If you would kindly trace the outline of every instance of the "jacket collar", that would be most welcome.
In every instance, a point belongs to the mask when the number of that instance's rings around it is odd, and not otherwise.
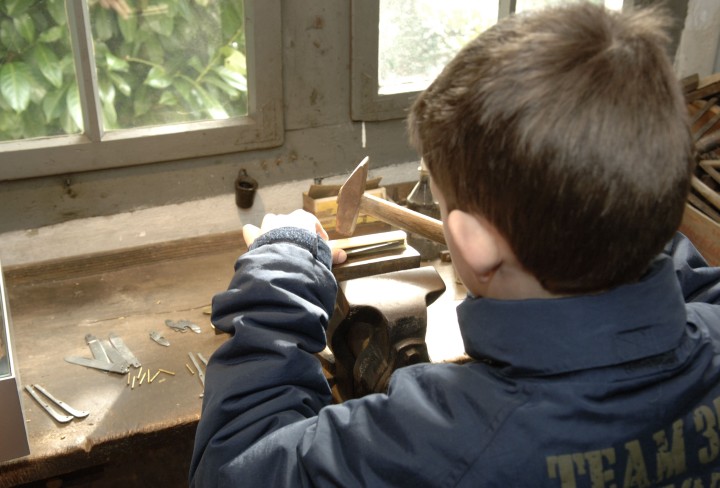
[[[457,313],[466,351],[473,358],[493,361],[509,367],[513,372],[528,375],[554,374],[625,363],[665,353],[677,347],[683,335],[686,319],[684,301],[670,258],[662,257],[655,261],[649,272],[638,282],[622,286],[601,294],[554,299],[540,299],[509,301],[469,297],[458,306]]]

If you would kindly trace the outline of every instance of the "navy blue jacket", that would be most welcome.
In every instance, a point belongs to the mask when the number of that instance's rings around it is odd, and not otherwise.
[[[334,406],[316,354],[325,347],[325,328],[334,303],[337,286],[330,271],[330,252],[320,237],[286,227],[264,235],[236,262],[236,272],[227,291],[214,296],[212,321],[233,336],[209,359],[202,415],[198,426],[190,476],[192,486],[282,487],[286,486],[407,487],[632,487],[661,486],[720,487],[720,268],[709,268],[685,237],[678,235],[641,281],[596,295],[546,300],[502,301],[469,297],[456,309],[467,353],[476,360],[465,364],[422,364],[395,371],[388,394],[376,394]]]

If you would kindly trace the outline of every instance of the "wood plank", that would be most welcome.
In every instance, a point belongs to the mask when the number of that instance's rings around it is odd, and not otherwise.
[[[710,265],[715,266],[720,266],[720,224],[716,223],[696,209],[687,204],[680,230],[684,234],[688,237]]]
[[[122,267],[147,265],[166,260],[181,259],[216,252],[234,250],[238,255],[247,250],[240,230],[230,232],[177,240],[105,252],[94,253],[39,262],[28,265],[10,266],[3,268],[6,278],[17,284],[43,280],[58,280],[114,271]]]
[[[687,101],[690,102],[711,96],[720,93],[720,73],[716,73],[700,80],[697,88],[691,91],[687,92],[685,96]]]

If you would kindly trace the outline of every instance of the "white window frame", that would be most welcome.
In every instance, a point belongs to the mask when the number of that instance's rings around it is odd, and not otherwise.
[[[121,167],[214,155],[283,145],[284,134],[282,84],[282,45],[280,0],[245,0],[245,22],[247,54],[248,116],[218,121],[205,121],[104,132],[102,123],[94,56],[90,55],[93,51],[88,8],[86,0],[66,0],[85,128],[83,134],[3,142],[0,143],[0,181]]]

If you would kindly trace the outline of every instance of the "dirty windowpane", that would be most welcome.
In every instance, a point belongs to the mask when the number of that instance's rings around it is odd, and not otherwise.
[[[243,116],[248,113],[246,58],[244,22],[244,1],[234,0],[90,0],[90,10],[103,121],[106,130],[179,123],[202,120],[217,120]]]
[[[490,1],[444,0],[440,2],[433,0],[380,0],[379,51],[378,65],[380,94],[398,93],[422,90],[437,76],[443,67],[462,46],[478,34],[497,22],[498,14],[498,1]]]
[[[0,4],[0,142],[63,134],[80,133],[82,124],[81,112],[64,0],[3,0]]]
[[[394,0],[380,0],[379,50],[378,59],[379,95],[423,90],[437,76],[444,66],[461,47],[474,37],[497,22],[499,1],[495,0]],[[516,0],[516,12],[567,2],[567,0]],[[622,7],[623,0],[590,0],[619,11]]]
[[[515,11],[519,12],[541,8],[547,6],[559,5],[567,2],[567,0],[516,0],[516,7]],[[622,7],[623,0],[588,0],[592,3],[603,5],[611,9],[620,10]]]

